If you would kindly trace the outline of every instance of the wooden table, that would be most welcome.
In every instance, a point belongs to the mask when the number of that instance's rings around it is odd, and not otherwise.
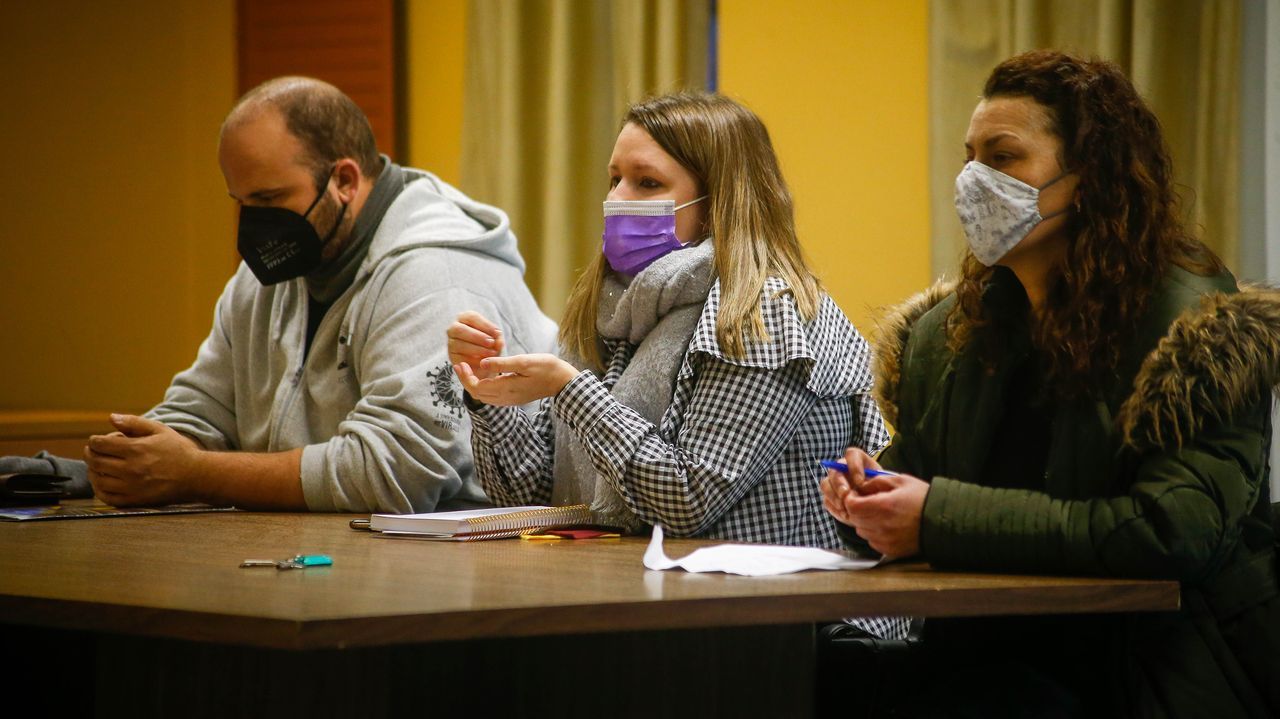
[[[887,614],[955,616],[1176,610],[1179,586],[1171,582],[936,572],[920,564],[894,564],[864,572],[812,572],[765,578],[644,571],[640,560],[647,540],[436,542],[389,539],[347,528],[352,515],[236,513],[0,523],[0,614],[8,636],[29,640],[25,653],[41,645],[94,667],[92,686],[74,697],[84,707],[144,714],[381,714],[429,708],[522,714],[721,715],[741,711],[776,716],[809,714],[813,679],[813,623],[849,616]],[[301,570],[241,569],[243,558],[283,558],[300,552],[330,554],[334,566]],[[668,539],[668,555],[681,556],[708,542]]]

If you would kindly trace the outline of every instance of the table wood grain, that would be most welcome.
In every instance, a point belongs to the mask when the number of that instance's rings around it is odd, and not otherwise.
[[[1180,596],[1176,582],[940,572],[919,563],[891,564],[867,571],[813,572],[762,578],[645,570],[640,562],[647,539],[555,541],[500,540],[460,543],[391,539],[347,527],[354,514],[229,513],[80,519],[34,522],[0,522],[0,614],[7,623],[285,649],[342,648],[470,639],[629,631],[793,624],[861,615],[967,616],[1177,610]],[[239,568],[243,558],[284,558],[301,552],[332,555],[333,567],[282,571],[271,568]],[[679,557],[711,541],[667,539],[667,554]]]

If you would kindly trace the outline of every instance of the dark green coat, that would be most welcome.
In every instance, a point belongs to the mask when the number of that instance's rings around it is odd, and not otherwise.
[[[1044,474],[1019,489],[990,487],[983,471],[1006,405],[1010,371],[1032,346],[1025,331],[1002,330],[1000,359],[990,372],[972,349],[955,354],[946,347],[945,321],[957,298],[941,285],[903,305],[880,340],[878,373],[882,408],[898,432],[881,465],[932,480],[922,519],[921,546],[924,557],[936,567],[1035,573],[1166,578],[1182,581],[1182,611],[1089,619],[1106,632],[1065,631],[1037,636],[1032,650],[1084,658],[1106,677],[1108,705],[1132,716],[1280,716],[1280,600],[1277,596],[1275,535],[1268,494],[1270,389],[1280,378],[1280,292],[1266,291],[1238,293],[1230,275],[1204,278],[1176,268],[1168,274],[1123,356],[1113,384],[1100,396],[1055,405],[1050,415],[1047,462],[1027,460],[1031,471]],[[1011,272],[1000,269],[983,297],[994,312],[1025,312],[1025,295]],[[1064,617],[1061,626],[1083,626]]]

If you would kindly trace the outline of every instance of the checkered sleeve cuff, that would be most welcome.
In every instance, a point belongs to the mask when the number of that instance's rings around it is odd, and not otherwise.
[[[580,373],[555,396],[554,405],[556,413],[570,428],[583,432],[589,431],[608,413],[616,401],[601,381],[591,372],[585,371]]]
[[[468,406],[474,431],[487,437],[494,436],[501,436],[513,433],[518,429],[519,419],[518,415],[519,409],[515,407],[506,407],[478,403]]]

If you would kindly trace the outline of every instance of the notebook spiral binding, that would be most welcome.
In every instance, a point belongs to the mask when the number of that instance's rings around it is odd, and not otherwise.
[[[512,536],[563,524],[582,523],[591,521],[591,515],[587,505],[580,504],[568,506],[545,508],[485,517],[476,517],[465,520],[468,527],[474,527],[474,531],[466,532],[468,536],[484,534],[489,536],[475,538],[496,538]],[[538,526],[529,526],[528,520],[546,519]],[[500,531],[504,534],[493,534]]]

